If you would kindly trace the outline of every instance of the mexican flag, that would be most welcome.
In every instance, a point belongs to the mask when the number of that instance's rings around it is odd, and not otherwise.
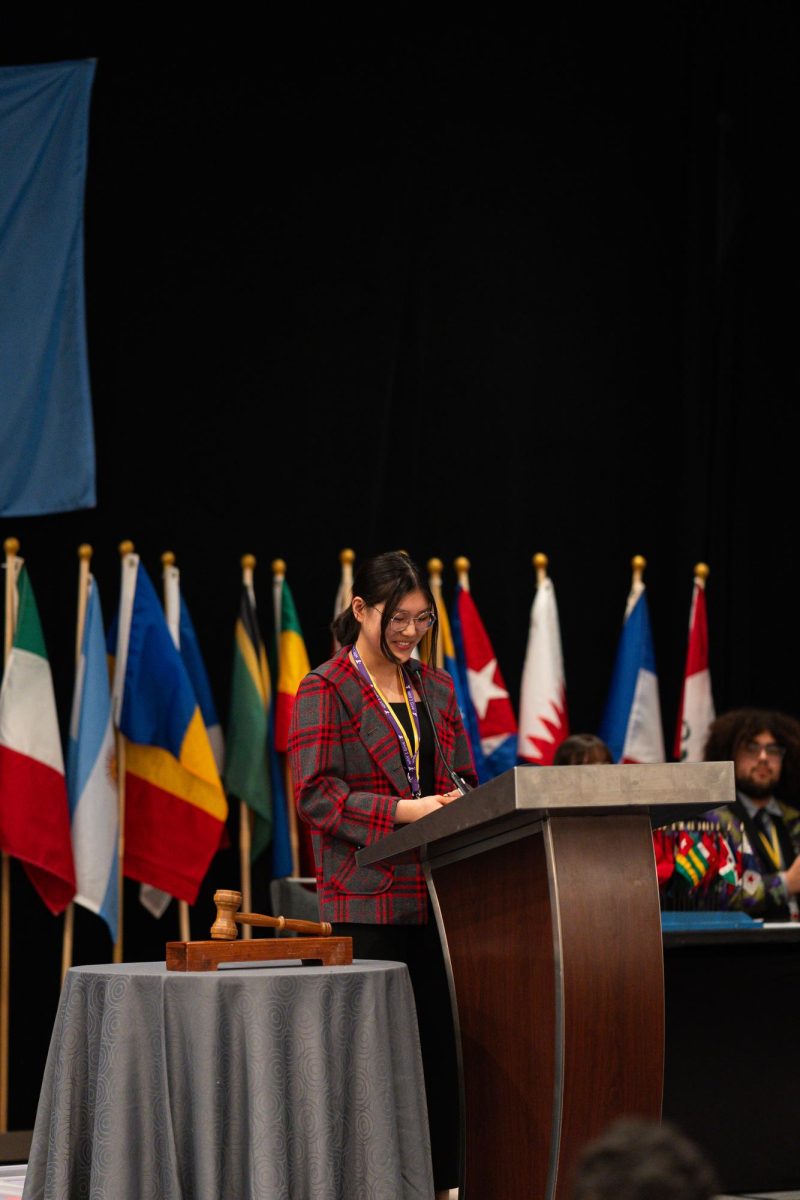
[[[35,600],[26,569],[22,566],[16,583],[17,619],[12,650],[7,662],[0,691],[0,850],[22,861],[29,878],[50,911],[57,915],[67,907],[76,891],[68,805],[62,751],[51,672]]]

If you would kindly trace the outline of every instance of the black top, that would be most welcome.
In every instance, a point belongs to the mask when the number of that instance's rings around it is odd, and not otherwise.
[[[435,747],[432,728],[427,709],[421,702],[417,702],[417,710],[420,722],[420,747],[418,765],[418,773],[422,797],[436,794],[436,788],[434,771]],[[392,710],[410,738],[412,733],[412,722],[405,701],[391,703]]]

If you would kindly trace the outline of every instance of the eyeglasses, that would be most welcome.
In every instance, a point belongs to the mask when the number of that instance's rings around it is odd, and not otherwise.
[[[387,624],[394,633],[399,633],[405,630],[409,624],[413,623],[417,632],[424,632],[430,628],[435,622],[437,618],[434,612],[430,611],[413,618],[409,614],[396,613],[389,618]],[[384,611],[376,608],[376,611],[382,614]]]
[[[775,743],[763,744],[755,742],[748,742],[742,748],[747,755],[757,758],[759,758],[763,752],[769,758],[781,760],[787,751],[785,747]]]

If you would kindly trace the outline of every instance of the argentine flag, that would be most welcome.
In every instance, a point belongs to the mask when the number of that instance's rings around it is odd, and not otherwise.
[[[102,917],[107,922],[113,942],[117,940],[118,910],[118,847],[119,833],[118,792],[115,767],[115,747],[106,651],[100,600],[95,580],[91,578],[80,654],[74,690],[67,758],[67,784],[77,888],[74,900]]]
[[[649,763],[664,762],[665,755],[654,648],[644,582],[636,578],[629,594],[623,628],[619,643],[606,705],[598,733],[609,747],[614,761],[618,763]]]

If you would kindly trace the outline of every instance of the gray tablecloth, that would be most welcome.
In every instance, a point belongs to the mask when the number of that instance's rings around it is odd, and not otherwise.
[[[398,963],[361,961],[347,967],[264,967],[203,973],[167,972],[163,962],[81,967],[68,971],[57,1014],[39,1102],[23,1200],[284,1200],[402,1200],[433,1195],[424,1087],[413,997],[406,966]]]

